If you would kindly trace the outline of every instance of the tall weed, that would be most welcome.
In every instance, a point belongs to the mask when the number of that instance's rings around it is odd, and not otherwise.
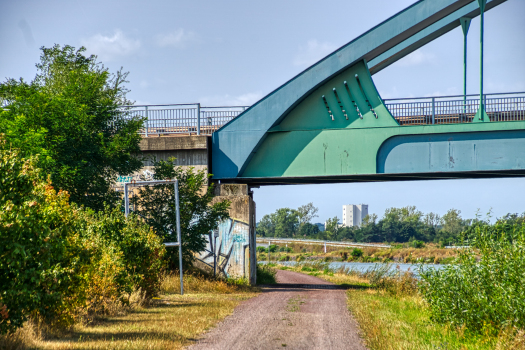
[[[441,270],[433,269],[421,269],[420,275],[422,280],[420,291],[429,306],[434,320],[480,332],[494,332],[507,327],[525,328],[525,228],[516,226],[510,227],[504,223],[498,223],[494,226],[478,225],[471,230],[469,243],[472,247],[459,252],[458,265],[448,266]]]

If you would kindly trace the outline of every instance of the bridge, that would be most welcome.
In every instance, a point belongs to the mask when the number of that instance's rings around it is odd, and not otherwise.
[[[305,70],[251,106],[233,107],[203,107],[199,104],[183,105],[130,106],[127,115],[144,117],[146,121],[143,131],[144,137],[141,147],[145,152],[170,151],[169,143],[176,152],[191,151],[191,144],[198,144],[201,160],[219,184],[217,200],[227,199],[232,201],[231,220],[220,225],[219,248],[223,271],[226,275],[230,265],[246,276],[253,276],[255,260],[255,209],[250,187],[262,185],[373,181],[390,181],[525,176],[525,93],[486,94],[483,90],[483,53],[484,13],[503,3],[507,0],[421,0],[374,27]],[[379,95],[373,80],[373,75],[414,51],[457,27],[462,27],[464,47],[464,95],[398,99],[386,100]],[[466,65],[467,37],[471,19],[480,16],[480,90],[478,95],[466,95]],[[199,141],[166,141],[158,135],[191,134],[190,139]],[[209,237],[210,251],[215,247]]]
[[[213,178],[223,183],[243,183],[252,185],[433,179],[523,176],[525,171],[525,96],[523,92],[500,94],[483,94],[483,69],[480,73],[480,94],[387,100],[381,98],[372,79],[373,75],[420,47],[459,26],[463,28],[465,46],[470,20],[505,2],[505,0],[421,0],[366,32],[304,71],[250,107],[203,107],[199,105],[136,106],[131,109],[133,115],[146,117],[145,135],[186,133],[200,135],[212,135],[211,162]],[[483,42],[483,24],[479,38]],[[483,51],[479,62],[483,65]]]

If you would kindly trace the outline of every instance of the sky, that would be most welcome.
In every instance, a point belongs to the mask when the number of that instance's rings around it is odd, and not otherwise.
[[[34,79],[41,46],[50,47],[55,44],[86,47],[88,54],[95,54],[112,73],[121,68],[129,73],[127,87],[131,90],[127,97],[137,104],[200,103],[205,106],[238,105],[251,105],[320,59],[411,4],[413,0],[327,0],[323,1],[297,0],[234,1],[126,0],[94,0],[86,1],[64,0],[0,0],[0,81],[10,78]],[[464,218],[473,218],[478,210],[484,216],[492,207],[493,219],[509,213],[525,213],[525,179],[500,179],[309,185],[271,186],[254,189],[258,220],[281,207],[293,208],[311,202],[319,209],[318,223],[337,215],[341,219],[343,204],[369,204],[369,212],[382,217],[386,208],[414,205],[423,212],[433,212],[443,215],[450,208],[460,209]],[[373,76],[382,98],[452,95],[462,93],[463,80],[463,34],[458,27]],[[485,14],[484,92],[488,93],[525,91],[525,20],[525,0],[509,0]],[[472,20],[468,38],[468,93],[479,93],[479,17]]]

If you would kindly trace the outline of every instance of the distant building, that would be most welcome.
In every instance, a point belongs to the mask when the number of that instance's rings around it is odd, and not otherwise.
[[[361,226],[363,220],[368,214],[368,205],[364,204],[355,205],[349,204],[351,205],[343,205],[343,221],[342,226],[350,227],[353,226]]]

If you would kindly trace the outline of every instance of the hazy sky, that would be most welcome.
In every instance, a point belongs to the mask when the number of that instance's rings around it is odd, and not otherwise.
[[[257,1],[148,1],[0,0],[0,79],[15,78],[33,79],[42,46],[63,45],[84,46],[113,72],[121,67],[129,73],[129,98],[139,104],[182,103],[199,102],[204,105],[250,105],[329,53],[411,4],[412,0],[281,1],[273,0]],[[491,179],[487,180],[460,180],[264,187],[255,191],[258,219],[280,207],[297,207],[312,201],[320,210],[320,222],[337,215],[341,217],[343,204],[369,203],[369,211],[381,217],[387,207],[413,205],[425,212],[433,211],[443,215],[450,208],[460,209],[465,217],[473,217],[478,207],[484,215],[491,206],[496,217],[512,212],[525,212],[525,179]],[[460,94],[462,90],[462,61],[463,43],[461,29],[457,28],[373,76],[382,98]],[[485,14],[485,93],[525,91],[525,0],[509,0]],[[472,21],[469,34],[468,93],[479,92],[479,17]]]

